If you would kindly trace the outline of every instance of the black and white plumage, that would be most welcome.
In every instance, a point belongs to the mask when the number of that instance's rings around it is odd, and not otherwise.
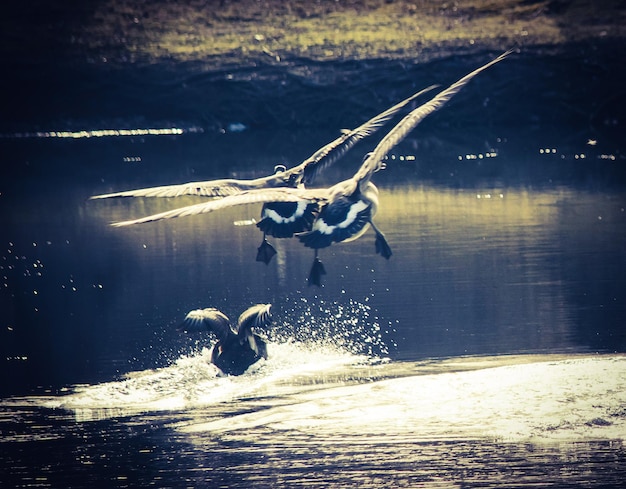
[[[465,76],[441,92],[428,102],[410,112],[383,138],[372,152],[368,154],[354,176],[327,188],[314,189],[301,187],[294,188],[280,187],[248,190],[216,200],[172,210],[133,220],[114,223],[113,226],[124,226],[172,218],[213,212],[224,208],[246,204],[275,204],[288,203],[296,208],[308,205],[316,205],[319,210],[309,229],[297,234],[298,238],[304,245],[315,249],[315,259],[309,278],[309,284],[320,285],[321,276],[326,272],[318,256],[318,250],[329,246],[333,243],[353,240],[359,237],[371,226],[376,234],[375,251],[387,259],[392,255],[391,250],[383,234],[377,229],[372,220],[378,208],[378,190],[370,180],[373,174],[385,167],[384,157],[415,128],[424,118],[442,107],[475,76],[489,67],[505,59],[511,53],[508,51]]]
[[[269,235],[278,238],[288,238],[296,234],[310,229],[319,211],[317,203],[300,200],[295,202],[271,202],[263,204],[261,212],[261,219],[256,225],[264,233],[262,242],[257,251],[256,261],[262,262],[267,265],[276,253],[275,249],[267,240],[266,236]]]
[[[321,171],[337,161],[359,140],[372,134],[410,102],[436,86],[432,86],[418,92],[370,120],[352,131],[346,131],[334,141],[323,147],[306,160],[296,167],[284,171],[295,185],[290,185],[303,188],[310,185]],[[287,238],[311,229],[319,211],[319,206],[313,202],[299,201],[295,202],[268,202],[263,205],[261,213],[261,220],[256,224],[264,233],[263,240],[258,249],[256,260],[268,264],[276,252],[266,239],[267,235],[279,238]]]
[[[308,279],[310,285],[321,286],[321,276],[326,274],[325,268],[318,256],[318,250],[329,246],[334,243],[349,242],[357,239],[365,233],[371,225],[376,235],[375,244],[375,251],[386,259],[391,257],[392,251],[384,235],[375,225],[372,220],[378,208],[378,190],[374,184],[368,181],[357,182],[355,186],[353,180],[348,180],[333,187],[333,191],[327,202],[322,208],[317,218],[309,230],[299,234],[298,239],[307,247],[315,249],[315,255]]]
[[[295,234],[302,232],[310,228],[315,219],[319,209],[316,203],[301,201],[295,202],[272,202],[264,203],[261,212],[261,220],[256,224],[259,229],[263,231],[263,240],[257,251],[256,261],[265,263],[267,265],[276,253],[275,249],[267,240],[267,235],[279,238],[287,238],[291,237]],[[277,171],[285,171],[278,168]]]
[[[188,313],[183,321],[181,328],[184,332],[205,331],[211,331],[217,336],[218,342],[213,346],[211,360],[223,373],[231,375],[241,375],[253,364],[262,358],[268,359],[266,342],[258,335],[253,332],[253,328],[260,328],[268,326],[271,322],[271,304],[258,304],[249,308],[240,315],[235,328],[231,324],[229,318],[222,312],[214,308],[209,308],[193,310]]]
[[[277,202],[264,204],[261,214],[261,220],[257,223],[257,227],[267,234],[279,238],[286,238],[291,237],[295,234],[309,229],[314,221],[318,210],[317,206],[313,203],[302,201],[294,202]]]

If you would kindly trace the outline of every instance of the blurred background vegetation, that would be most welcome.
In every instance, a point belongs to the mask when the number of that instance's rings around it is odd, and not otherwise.
[[[626,2],[622,0],[591,1],[587,0],[368,0],[220,0],[216,1],[196,0],[181,2],[166,0],[97,0],[92,2],[27,0],[4,6],[5,13],[0,19],[3,41],[0,46],[4,56],[12,59],[63,56],[72,61],[115,64],[196,61],[215,69],[230,64],[280,63],[295,58],[316,60],[385,59],[420,59],[424,61],[460,52],[469,53],[487,49],[496,50],[514,47],[547,46],[573,42],[624,39],[626,31]]]

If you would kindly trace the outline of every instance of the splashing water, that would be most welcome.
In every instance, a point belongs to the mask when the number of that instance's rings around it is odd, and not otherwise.
[[[379,318],[372,313],[372,309],[368,304],[351,299],[345,304],[325,301],[320,299],[313,303],[302,297],[294,299],[287,298],[282,309],[288,319],[275,324],[268,332],[270,340],[281,343],[288,342],[300,342],[311,346],[316,345],[321,348],[332,348],[358,355],[364,355],[370,357],[384,357],[389,353],[389,349],[385,341]]]
[[[387,352],[378,319],[372,316],[370,306],[351,300],[346,305],[321,301],[314,305],[301,298],[295,301],[286,300],[287,307],[282,309],[282,318],[262,334],[268,338],[269,359],[252,365],[242,377],[223,376],[217,367],[210,363],[211,350],[197,341],[195,351],[189,354],[178,354],[167,367],[130,372],[120,379],[94,385],[80,385],[65,389],[68,393],[62,396],[30,399],[33,403],[49,408],[58,408],[74,411],[77,420],[86,421],[157,411],[173,411],[214,406],[245,398],[288,392],[324,382],[339,383],[352,382],[370,374],[362,368],[386,361],[383,357]]]
[[[232,402],[238,399],[265,395],[270,391],[274,394],[313,382],[306,380],[321,372],[334,370],[344,366],[366,364],[369,358],[335,350],[322,349],[315,345],[309,347],[301,343],[290,343],[276,344],[270,343],[272,355],[270,359],[251,366],[245,375],[239,377],[223,376],[217,367],[210,363],[211,350],[205,348],[199,353],[181,357],[171,365],[160,369],[131,372],[122,379],[95,385],[76,386],[69,395],[48,398],[41,402],[45,407],[66,409],[74,412],[78,421],[88,421],[153,411],[175,411],[193,408],[202,408]]]

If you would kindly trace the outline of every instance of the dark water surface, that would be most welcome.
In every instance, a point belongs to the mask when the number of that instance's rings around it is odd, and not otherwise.
[[[410,92],[434,82],[449,84],[486,59],[480,56],[443,61],[424,68],[375,63],[363,67],[372,84],[352,82],[341,63],[332,82],[264,72],[183,76],[166,88],[145,80],[142,90],[124,79],[90,82],[95,107],[67,106],[77,116],[54,120],[43,106],[41,119],[4,121],[0,200],[0,383],[1,482],[8,487],[85,487],[100,482],[109,487],[291,487],[487,487],[545,485],[609,487],[624,479],[624,446],[626,319],[626,194],[623,145],[624,95],[618,70],[609,50],[593,54],[573,49],[554,56],[514,56],[478,78],[448,106],[431,116],[390,157],[388,168],[373,179],[380,189],[380,208],[375,220],[395,252],[389,262],[374,254],[374,234],[320,252],[328,273],[321,289],[305,284],[313,253],[294,240],[274,240],[279,254],[269,266],[253,261],[262,233],[246,222],[259,216],[256,206],[126,228],[111,228],[107,224],[199,201],[195,198],[88,201],[90,195],[125,189],[222,177],[264,175],[277,163],[296,164],[346,127],[354,127]],[[175,329],[188,310],[216,306],[232,317],[257,301],[274,303],[275,324],[269,332],[271,359],[239,379],[220,378],[207,362],[209,339],[182,337]],[[362,143],[326,176],[327,183],[349,176],[375,140]],[[173,128],[182,134],[107,136],[77,130]],[[111,117],[96,100],[118,100]],[[168,122],[163,115],[174,99],[180,101]],[[72,99],[69,88],[50,107]],[[274,83],[283,88],[281,96],[265,89]],[[158,115],[142,112],[151,99]]]

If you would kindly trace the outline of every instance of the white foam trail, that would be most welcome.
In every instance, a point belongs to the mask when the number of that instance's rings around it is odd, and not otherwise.
[[[290,379],[326,370],[331,371],[343,365],[360,362],[367,358],[329,348],[292,342],[280,344],[270,344],[271,358],[252,365],[245,375],[239,377],[221,376],[219,369],[210,363],[210,350],[204,349],[197,355],[181,357],[173,364],[165,368],[128,373],[122,380],[93,385],[78,386],[68,395],[44,399],[44,407],[65,409],[74,411],[78,421],[87,421],[154,411],[170,411],[213,406],[240,398],[275,393],[280,389],[279,385],[289,386]]]
[[[559,361],[505,366],[461,372],[451,372],[390,379],[365,384],[344,386],[301,393],[292,397],[290,404],[260,411],[182,426],[180,431],[193,435],[202,432],[240,434],[244,437],[253,428],[313,433],[319,437],[383,436],[388,439],[398,438],[429,439],[477,439],[491,438],[507,440],[602,439],[626,439],[626,357],[615,357],[579,358]]]
[[[111,417],[160,413],[174,423],[173,427],[192,441],[204,442],[207,435],[245,440],[261,430],[267,434],[268,443],[281,433],[299,434],[306,437],[315,436],[320,443],[380,438],[386,442],[451,439],[492,439],[508,441],[532,441],[626,439],[626,356],[516,356],[484,357],[422,362],[372,362],[370,358],[349,353],[328,346],[288,342],[271,345],[272,358],[254,365],[241,377],[223,377],[211,363],[209,350],[181,358],[166,368],[132,373],[122,380],[95,385],[76,387],[70,394],[58,397],[15,399],[5,405],[40,406],[70,410],[78,421],[89,421]]]

